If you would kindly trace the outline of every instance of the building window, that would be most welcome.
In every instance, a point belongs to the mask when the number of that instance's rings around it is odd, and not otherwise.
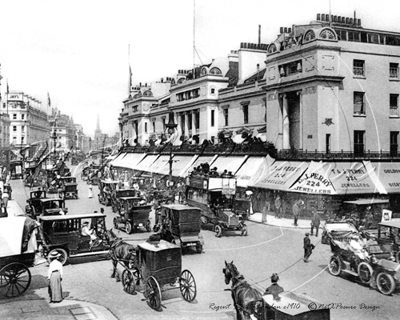
[[[399,110],[398,105],[399,95],[397,94],[390,94],[390,111],[389,115],[392,117],[399,117]]]
[[[166,130],[166,117],[162,117],[163,131],[164,133]]]
[[[281,77],[284,77],[296,74],[302,72],[302,60],[299,60],[295,61],[282,65],[279,66],[279,72]]]
[[[365,131],[354,131],[354,155],[357,156],[363,156],[364,152],[364,141]]]
[[[25,130],[25,126],[23,126],[25,125],[21,126],[21,132],[23,133]]]
[[[192,114],[190,111],[188,114],[188,129],[191,130],[192,130]]]
[[[354,77],[365,77],[365,61],[363,60],[354,60],[353,63],[353,73]]]
[[[215,110],[211,110],[211,127],[214,127],[215,125]]]
[[[21,137],[21,144],[24,144],[24,137]]]
[[[181,125],[182,135],[185,135],[185,116],[183,113],[180,118],[181,118]]]
[[[25,114],[21,114],[21,119],[24,120],[25,118]]]
[[[399,77],[399,69],[398,71],[399,64],[397,63],[390,63],[389,72],[389,78],[392,79],[398,79]]]
[[[326,154],[330,153],[331,136],[331,135],[332,134],[326,134]]]
[[[246,105],[243,105],[243,112],[244,120],[244,124],[248,124],[248,107],[250,106]]]
[[[392,157],[396,157],[398,154],[398,140],[399,132],[397,131],[391,131],[390,134],[390,154]]]
[[[145,133],[147,133],[148,132],[147,123],[148,122],[143,123],[145,124]]]
[[[13,114],[13,120],[16,120],[17,118],[17,114]]]
[[[229,124],[229,110],[230,109],[226,108],[224,110],[223,108],[223,113],[225,124],[223,125],[228,126]]]
[[[138,106],[133,106],[132,109],[133,112],[137,112],[138,110]]]
[[[200,113],[201,112],[197,111],[195,113],[195,129],[198,130],[199,130],[200,126]]]
[[[211,94],[215,94],[215,88],[211,88],[211,92],[210,90]]]
[[[13,137],[13,142],[15,145],[17,141],[17,137]]]
[[[353,100],[354,106],[354,112],[353,110],[354,115],[365,115],[364,95],[364,92],[354,92]]]
[[[17,126],[13,126],[13,131],[16,132],[17,130]]]
[[[154,120],[152,124],[153,124],[153,133],[156,133],[156,123]]]

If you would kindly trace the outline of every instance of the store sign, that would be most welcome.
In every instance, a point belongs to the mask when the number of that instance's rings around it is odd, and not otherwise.
[[[16,94],[9,94],[8,97],[8,101],[16,101],[16,100],[20,101],[24,100],[22,98],[22,95]]]
[[[386,222],[391,221],[392,217],[392,211],[387,209],[382,209],[382,221],[380,222]]]

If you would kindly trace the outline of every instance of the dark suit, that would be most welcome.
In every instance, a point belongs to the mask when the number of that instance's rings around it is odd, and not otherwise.
[[[307,236],[306,236],[303,241],[304,243],[304,261],[307,261],[310,256],[311,256],[314,246],[311,242],[310,238]]]
[[[280,293],[284,292],[284,289],[281,287],[276,283],[272,283],[272,285],[267,288],[264,294],[271,294],[276,298],[279,294]]]

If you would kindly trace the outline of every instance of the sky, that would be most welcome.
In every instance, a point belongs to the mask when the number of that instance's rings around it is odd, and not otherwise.
[[[294,24],[304,24],[316,19],[316,13],[329,13],[330,7],[332,15],[354,17],[354,11],[364,27],[373,29],[400,32],[399,14],[400,4],[399,0],[244,0],[54,0],[0,0],[0,39],[1,91],[3,95],[8,84],[10,91],[19,91],[41,100],[43,108],[47,106],[47,94],[49,94],[52,107],[57,107],[62,113],[72,116],[75,122],[83,125],[85,134],[93,136],[98,116],[103,133],[113,134],[118,131],[118,116],[128,95],[129,79],[129,64],[132,68],[132,84],[149,83],[175,75],[179,69],[189,69],[196,65],[209,63],[213,58],[226,57],[230,51],[239,49],[241,42],[257,43],[259,24],[261,28],[261,42],[267,44],[276,39],[280,27],[290,27]],[[196,53],[193,49],[195,43]]]

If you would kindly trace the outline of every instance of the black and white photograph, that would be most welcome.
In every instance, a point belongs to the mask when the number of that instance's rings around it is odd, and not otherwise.
[[[398,318],[400,291],[400,46],[399,1],[392,0],[68,0],[0,0],[0,320],[328,320],[389,320]]]

